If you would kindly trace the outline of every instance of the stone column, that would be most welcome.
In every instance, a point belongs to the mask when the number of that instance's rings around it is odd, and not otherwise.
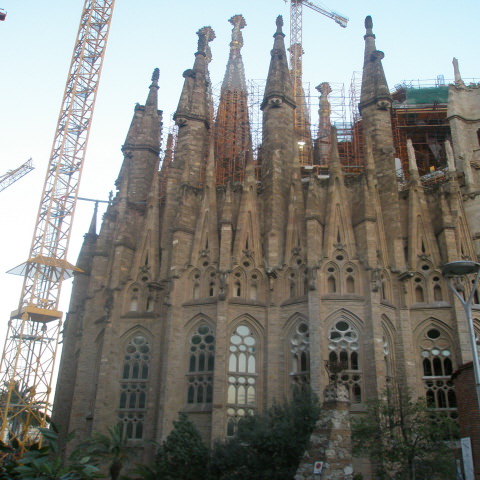
[[[294,480],[352,480],[353,476],[352,457],[351,432],[349,409],[350,403],[347,389],[344,385],[330,384],[325,388],[322,411],[310,438],[309,446],[302,459]],[[314,473],[314,462],[323,462],[322,474]]]

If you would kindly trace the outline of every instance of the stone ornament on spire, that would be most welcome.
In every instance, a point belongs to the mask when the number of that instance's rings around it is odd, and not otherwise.
[[[241,15],[235,15],[228,20],[233,25],[232,34],[232,40],[230,44],[231,50],[236,49],[240,50],[243,46],[243,36],[241,31],[247,24],[243,16]]]
[[[201,54],[208,58],[206,59],[210,62],[212,57],[211,52],[209,45],[209,42],[213,41],[216,37],[214,30],[210,26],[206,26],[201,28],[201,29],[197,31],[198,38],[198,46],[196,54]]]
[[[274,37],[279,34],[285,37],[285,35],[282,30],[282,28],[284,24],[282,15],[278,15],[276,21],[277,31],[275,32]]]
[[[331,130],[331,124],[330,118],[331,110],[330,103],[328,99],[328,96],[332,91],[330,84],[327,82],[323,82],[315,88],[320,93],[319,106],[319,128],[318,135],[319,139],[327,138],[328,140]]]
[[[159,68],[155,68],[153,72],[151,80],[152,80],[152,86],[158,86],[159,79],[160,73],[160,72]]]
[[[460,73],[458,59],[454,57],[452,61],[453,66],[454,70],[454,80],[455,86],[460,87],[465,87],[465,84],[462,79]]]
[[[366,33],[364,37],[364,39],[368,37],[371,37],[376,38],[374,34],[373,33],[373,21],[371,16],[369,14],[365,19],[365,23]]]

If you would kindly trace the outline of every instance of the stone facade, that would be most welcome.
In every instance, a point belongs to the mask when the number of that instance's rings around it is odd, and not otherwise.
[[[97,235],[94,221],[81,250],[67,321],[53,419],[80,439],[122,421],[132,445],[141,447],[145,441],[165,439],[179,411],[186,411],[208,441],[234,433],[239,419],[290,395],[292,385],[310,384],[319,396],[329,382],[324,361],[344,366],[340,380],[350,393],[350,411],[355,414],[390,381],[425,397],[438,408],[455,410],[455,393],[448,379],[455,367],[472,359],[461,306],[454,303],[440,272],[442,263],[462,259],[477,260],[473,232],[477,232],[478,178],[477,173],[479,105],[478,87],[458,83],[450,88],[452,144],[446,144],[450,168],[443,184],[424,189],[411,145],[408,188],[398,189],[391,118],[391,99],[382,66],[383,53],[376,49],[372,20],[367,16],[362,90],[360,106],[366,155],[363,167],[349,176],[341,163],[334,127],[327,148],[323,137],[321,158],[328,158],[327,174],[300,166],[298,141],[294,134],[294,102],[281,18],[277,22],[263,102],[263,140],[258,158],[253,155],[246,113],[232,110],[225,96],[245,106],[245,84],[241,54],[243,19],[235,15],[231,53],[222,90],[224,119],[213,114],[208,67],[213,30],[201,28],[193,67],[184,72],[184,85],[175,118],[179,131],[174,145],[171,137],[160,166],[161,111],[157,109],[158,72],[154,73],[145,106],[137,105],[123,150],[124,160],[117,183],[117,193],[108,209]],[[238,134],[224,149],[217,130]],[[480,311],[474,306],[475,324],[480,332]]]

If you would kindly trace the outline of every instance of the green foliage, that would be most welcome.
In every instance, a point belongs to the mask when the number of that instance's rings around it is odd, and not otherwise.
[[[146,480],[160,479],[165,480],[197,480],[206,476],[206,471],[209,460],[209,451],[203,442],[199,433],[194,424],[190,421],[185,413],[180,413],[178,420],[174,422],[174,427],[163,444],[159,448],[156,458],[154,467],[140,466],[136,469],[136,473],[140,475]]]
[[[368,454],[376,467],[377,478],[384,480],[390,479],[401,480],[430,480],[438,478],[455,478],[453,454],[448,441],[455,437],[457,428],[455,423],[445,414],[428,409],[423,400],[412,400],[409,394],[402,393],[395,397],[388,391],[384,394],[385,399],[368,402],[366,415],[353,422],[352,433],[355,454]]]
[[[107,434],[96,433],[90,438],[79,444],[74,453],[75,458],[79,458],[87,456],[93,460],[97,464],[108,463],[108,469],[111,480],[117,480],[120,476],[121,471],[128,460],[133,454],[133,449],[128,446],[128,440],[123,436],[122,426],[119,424],[109,429]]]
[[[235,437],[224,442],[217,443],[213,449],[210,470],[210,479],[215,480],[239,480],[247,478],[251,480],[279,480],[292,479],[307,445],[311,433],[314,427],[320,411],[317,398],[309,392],[296,394],[291,402],[273,406],[265,413],[245,418],[238,426],[238,431]]]
[[[0,478],[8,479],[39,480],[83,480],[99,478],[98,468],[90,462],[90,458],[86,456],[78,458],[72,456],[65,460],[60,449],[58,438],[58,432],[53,425],[51,429],[40,429],[44,442],[42,448],[33,447],[26,451],[21,458],[17,459],[17,456],[12,446],[6,458],[2,461],[4,470],[0,472]]]

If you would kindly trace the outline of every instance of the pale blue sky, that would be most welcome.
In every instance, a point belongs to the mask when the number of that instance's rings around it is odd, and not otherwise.
[[[212,44],[213,60],[210,70],[213,84],[221,82],[227,60],[231,29],[228,19],[235,14],[243,14],[248,24],[243,33],[245,46],[242,51],[248,79],[262,79],[266,76],[277,14],[284,15],[287,46],[289,41],[289,4],[281,0],[215,0],[205,1],[117,0],[80,191],[81,196],[106,199],[120,168],[122,157],[120,150],[130,123],[135,103],[144,103],[153,69],[160,67],[159,108],[165,111],[164,124],[168,129],[170,115],[174,112],[183,81],[182,72],[192,66],[197,38],[195,33],[201,26],[212,25],[217,37]],[[0,0],[0,7],[8,11],[7,20],[0,25],[0,175],[32,157],[37,169],[0,194],[0,210],[3,227],[0,239],[0,333],[5,330],[10,310],[16,309],[22,279],[2,273],[26,260],[66,78],[84,0]],[[324,81],[345,83],[348,89],[353,71],[361,70],[363,59],[364,17],[372,14],[378,49],[385,52],[384,66],[390,87],[407,79],[434,79],[441,73],[448,79],[453,77],[452,56],[458,57],[464,79],[480,78],[478,66],[478,24],[480,5],[479,0],[420,0],[388,1],[328,0],[327,7],[350,17],[348,28],[344,30],[331,20],[304,7],[304,80],[314,86]],[[77,210],[69,260],[74,263],[92,212],[92,204],[80,204]],[[65,312],[68,304],[68,288],[64,288],[62,306]]]

